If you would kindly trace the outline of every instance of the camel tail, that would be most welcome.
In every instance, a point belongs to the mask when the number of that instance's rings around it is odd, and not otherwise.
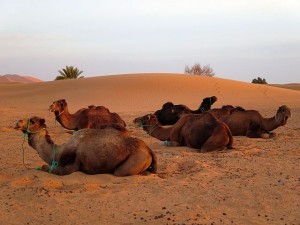
[[[227,131],[228,137],[229,137],[229,141],[226,147],[228,148],[226,149],[233,149],[233,136],[231,131],[227,124],[223,123]]]
[[[151,165],[147,168],[147,172],[148,171],[152,173],[157,173],[157,157],[154,151],[150,148],[149,149],[150,153],[152,157],[152,160]]]

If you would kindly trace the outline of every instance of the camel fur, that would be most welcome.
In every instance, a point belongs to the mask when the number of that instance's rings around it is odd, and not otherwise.
[[[125,127],[126,125],[125,123],[117,113],[111,113],[106,107],[102,106],[97,106],[91,105],[87,108],[80,109],[73,114],[70,114],[68,108],[67,103],[65,99],[61,99],[56,101],[55,101],[50,105],[49,110],[52,112],[54,112],[55,118],[64,128],[71,130],[79,130],[85,128],[92,128],[96,129],[101,127],[101,126],[110,124],[114,124]]]
[[[17,123],[15,129],[21,130],[24,133],[28,134],[28,144],[37,151],[42,160],[48,164],[41,167],[41,170],[59,175],[67,175],[77,171],[81,171],[88,174],[97,174],[110,173],[119,176],[126,176],[142,174],[146,171],[156,173],[157,169],[157,159],[155,153],[141,140],[136,138],[130,137],[129,132],[124,131],[124,127],[116,125],[111,126],[105,125],[99,129],[83,129],[76,132],[62,145],[55,144],[49,135],[46,127],[44,119],[37,117],[33,117],[29,119],[20,119]],[[58,164],[52,169],[53,162]]]
[[[240,110],[244,111],[244,109],[243,108],[239,106],[235,107],[231,105],[224,105],[220,108],[216,108],[208,110],[207,112],[212,114],[213,115],[217,118],[219,119],[219,118],[229,115],[234,111],[236,110]]]

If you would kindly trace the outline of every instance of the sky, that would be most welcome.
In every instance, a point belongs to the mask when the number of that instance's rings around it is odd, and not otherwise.
[[[137,73],[184,73],[185,66],[191,66],[198,63],[212,67],[215,73],[215,77],[250,82],[255,78],[260,77],[265,78],[268,83],[300,83],[300,0],[137,0],[0,0],[0,75],[9,74],[29,75],[47,81],[55,79],[61,69],[72,65],[83,71],[82,76],[89,77],[107,75]]]

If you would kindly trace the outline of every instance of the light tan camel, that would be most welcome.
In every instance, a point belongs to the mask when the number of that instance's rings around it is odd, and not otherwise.
[[[125,123],[117,113],[111,113],[108,109],[103,106],[96,106],[92,105],[87,108],[83,108],[79,110],[73,114],[70,114],[68,108],[67,103],[65,99],[61,99],[53,102],[50,106],[49,110],[54,113],[56,120],[65,128],[71,130],[79,130],[85,128],[99,128],[104,125],[114,124],[125,127],[126,125]]]
[[[155,153],[141,140],[136,138],[130,137],[129,132],[123,130],[126,129],[114,124],[113,127],[105,126],[99,129],[83,129],[76,132],[72,135],[68,141],[61,145],[54,144],[46,129],[45,120],[37,117],[33,117],[29,119],[20,119],[17,123],[15,129],[21,130],[24,133],[28,134],[28,144],[37,151],[42,160],[48,164],[41,167],[41,171],[51,172],[58,175],[65,175],[70,174],[76,171],[81,171],[88,174],[92,174],[111,173],[117,176],[126,176],[142,174],[146,171],[156,173],[157,169],[157,159]]]
[[[283,105],[284,106],[280,106],[276,113],[276,115],[270,118],[264,118],[258,111],[254,110],[235,110],[229,115],[220,118],[220,120],[226,123],[229,127],[231,131],[234,136],[246,136],[250,138],[269,138],[273,136],[272,131],[280,126],[284,126],[287,122],[288,118],[291,117],[291,110],[287,106]]]
[[[145,131],[152,136],[160,140],[164,141],[169,140],[169,142],[165,142],[172,146],[188,146],[188,147],[200,149],[201,152],[204,152],[216,150],[222,150],[226,148],[232,149],[233,142],[233,138],[231,132],[226,124],[221,122],[210,113],[204,113],[202,114],[190,114],[184,115],[179,119],[175,125],[166,127],[159,125],[156,116],[151,114],[145,116],[141,118],[141,125]]]

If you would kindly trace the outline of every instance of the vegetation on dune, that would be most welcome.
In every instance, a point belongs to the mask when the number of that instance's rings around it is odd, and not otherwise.
[[[63,69],[58,71],[60,75],[59,75],[54,79],[57,80],[71,79],[84,78],[84,76],[80,76],[80,74],[84,73],[82,72],[84,71],[80,71],[77,67],[71,66],[65,66],[67,67]]]
[[[198,63],[197,63],[192,66],[191,67],[187,65],[185,68],[185,69],[184,73],[186,74],[197,75],[210,76],[214,76],[215,74],[213,68],[208,65],[202,66]]]
[[[252,81],[252,83],[261,84],[268,84],[265,78],[257,77],[259,78],[254,78]]]

